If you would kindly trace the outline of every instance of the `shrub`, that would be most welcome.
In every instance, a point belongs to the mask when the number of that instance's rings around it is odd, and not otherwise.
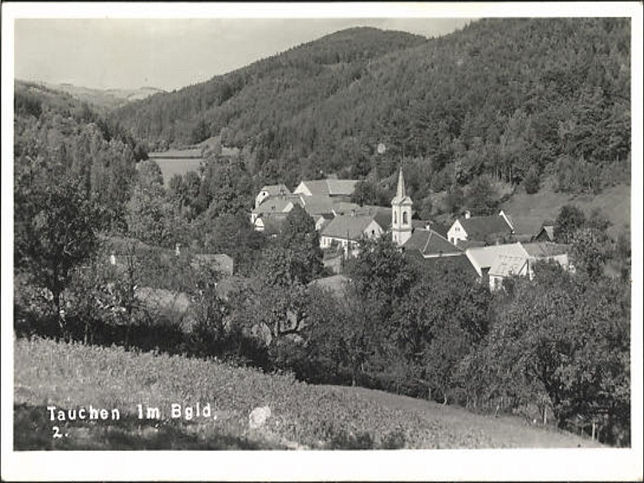
[[[540,177],[537,169],[533,165],[528,171],[524,180],[524,186],[526,193],[531,194],[538,193],[540,186]]]

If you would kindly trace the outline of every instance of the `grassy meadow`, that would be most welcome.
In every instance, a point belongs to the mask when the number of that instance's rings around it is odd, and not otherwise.
[[[170,180],[174,175],[179,175],[184,176],[189,171],[199,172],[200,165],[203,160],[200,158],[173,158],[169,159],[157,158],[152,158],[154,162],[158,165],[161,170],[165,186],[167,187]]]
[[[71,449],[119,450],[138,449],[345,449],[549,447],[597,446],[598,443],[556,430],[532,426],[520,418],[482,416],[457,408],[361,388],[310,385],[295,381],[290,375],[264,374],[253,369],[234,367],[212,360],[205,360],[151,353],[129,352],[117,347],[106,348],[41,339],[18,339],[15,344],[14,443],[16,450]],[[84,407],[119,409],[119,421],[50,421],[47,405],[65,409]],[[210,404],[212,412],[211,417],[172,418],[170,408],[173,403],[192,406]],[[260,428],[249,428],[249,414],[255,407],[268,406],[272,414]],[[161,409],[160,419],[139,419],[137,404]],[[62,437],[53,438],[53,426],[57,426]]]
[[[572,204],[578,206],[588,216],[592,210],[598,208],[607,216],[611,223],[608,232],[615,239],[623,229],[630,226],[630,208],[631,200],[630,185],[617,185],[605,189],[597,195],[573,195],[566,193],[557,193],[546,187],[534,194],[528,194],[522,191],[516,193],[499,207],[515,217],[536,217],[546,220],[555,220],[564,204]]]

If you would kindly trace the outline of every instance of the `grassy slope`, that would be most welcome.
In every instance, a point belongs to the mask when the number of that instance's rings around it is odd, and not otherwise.
[[[251,369],[235,368],[217,362],[143,353],[127,352],[120,348],[100,348],[42,340],[19,339],[15,345],[14,445],[18,449],[204,449],[311,448],[393,448],[560,447],[594,446],[598,444],[569,434],[531,426],[514,417],[495,418],[477,415],[455,407],[443,407],[434,403],[358,388],[307,385],[281,375],[266,375]],[[46,408],[50,403],[67,409],[85,406],[120,409],[123,419],[115,422],[104,421],[55,423],[48,420]],[[168,418],[170,403],[191,404],[210,403],[217,418],[198,418],[188,421]],[[265,426],[258,430],[248,428],[248,415],[253,408],[267,404],[273,412]],[[139,421],[136,416],[137,403],[160,407],[165,414],[159,421]],[[52,439],[52,427],[56,423],[67,437]]]
[[[502,204],[501,208],[516,217],[527,216],[553,220],[556,218],[562,206],[569,203],[577,205],[587,214],[595,208],[600,208],[613,224],[609,229],[609,233],[615,237],[626,227],[630,227],[630,186],[618,185],[606,189],[598,195],[582,195],[574,196],[563,193],[556,193],[544,188],[535,194],[529,195],[524,192],[519,192],[514,195],[506,202]]]

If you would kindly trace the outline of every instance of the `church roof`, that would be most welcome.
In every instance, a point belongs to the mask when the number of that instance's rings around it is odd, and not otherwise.
[[[434,256],[447,254],[462,253],[462,250],[451,243],[448,240],[438,233],[432,230],[422,229],[415,229],[410,238],[401,246],[405,250],[419,250],[423,256]]]

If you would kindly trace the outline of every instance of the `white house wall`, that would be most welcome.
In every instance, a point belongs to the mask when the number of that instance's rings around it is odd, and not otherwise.
[[[467,234],[460,222],[457,219],[450,228],[447,233],[447,238],[451,243],[456,244],[458,240],[467,241]]]
[[[296,188],[293,192],[293,194],[301,194],[307,196],[312,196],[312,194],[304,182],[301,182]]]

